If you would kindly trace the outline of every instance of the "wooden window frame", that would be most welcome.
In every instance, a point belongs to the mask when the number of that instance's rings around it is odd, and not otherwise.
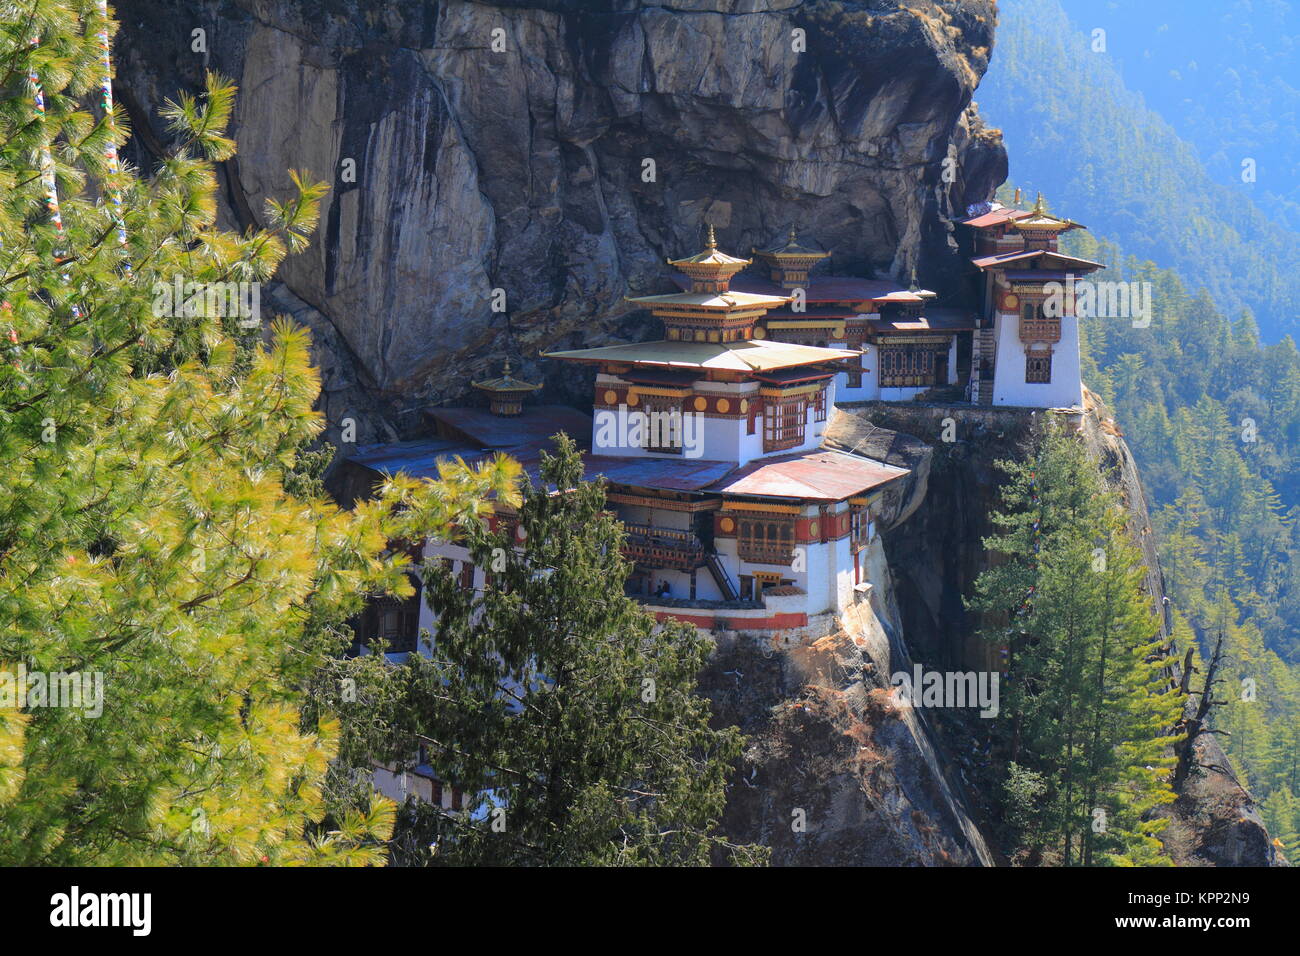
[[[806,396],[801,395],[779,399],[767,399],[764,404],[764,425],[763,446],[765,452],[782,450],[799,446],[806,440],[807,410]]]
[[[793,518],[784,516],[756,515],[737,518],[737,551],[741,560],[753,563],[789,566],[793,559],[795,540],[795,523]]]
[[[1026,351],[1025,384],[1050,384],[1052,380],[1052,364],[1053,354],[1050,350],[1045,352],[1037,351]]]
[[[812,404],[814,412],[814,422],[823,422],[827,420],[827,389],[824,385],[813,397]]]
[[[936,348],[925,344],[882,345],[878,351],[879,380],[881,388],[918,387],[931,387],[938,384],[937,376]]]

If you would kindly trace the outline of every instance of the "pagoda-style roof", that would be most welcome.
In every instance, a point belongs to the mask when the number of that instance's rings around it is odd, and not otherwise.
[[[751,264],[752,260],[736,258],[718,250],[713,224],[709,224],[708,229],[705,250],[692,256],[680,259],[668,259],[667,263],[691,279],[695,292],[719,291],[725,291],[729,278]]]
[[[1025,216],[1016,218],[1011,224],[1016,229],[1023,232],[1038,232],[1059,233],[1078,228],[1083,228],[1081,225],[1070,220],[1057,217],[1047,212],[1043,200],[1042,194],[1039,192],[1034,208]]]
[[[548,353],[543,357],[590,363],[628,363],[646,366],[691,369],[759,372],[851,358],[861,353],[855,350],[824,348],[760,339],[729,342],[657,341]]]
[[[754,248],[753,252],[755,256],[765,261],[772,260],[819,260],[829,257],[830,253],[811,248],[798,242],[796,231],[793,225],[789,231],[786,241],[770,248],[761,250]]]
[[[960,222],[963,225],[974,228],[989,228],[1030,216],[1030,211],[1020,209],[1014,206],[1006,206],[996,203],[990,203],[991,208],[984,212]]]
[[[1030,249],[972,258],[972,264],[981,269],[999,269],[1016,264],[1022,269],[1050,270],[1054,272],[1083,271],[1089,272],[1105,268],[1104,264],[1045,249]]]
[[[471,382],[472,387],[487,392],[497,394],[514,394],[523,395],[542,388],[541,384],[530,384],[512,376],[510,363],[508,359],[504,363],[502,375],[497,378],[479,382]]]
[[[935,296],[934,292],[922,289],[913,291],[903,284],[891,279],[870,279],[841,276],[811,276],[805,286],[805,303],[918,302]],[[754,295],[777,295],[786,291],[778,284],[762,276],[742,275],[732,281],[732,294],[743,293]],[[673,278],[681,287],[687,285],[677,277]],[[791,297],[787,295],[783,298],[788,302]]]
[[[695,292],[691,291],[635,297],[624,297],[626,301],[655,308],[677,306],[710,311],[732,311],[749,308],[768,309],[781,306],[791,301],[792,296],[747,293],[727,290],[723,292]]]

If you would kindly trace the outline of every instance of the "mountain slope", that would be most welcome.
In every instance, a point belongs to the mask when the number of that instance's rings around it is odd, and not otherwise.
[[[1291,229],[1300,229],[1300,6],[1290,2],[1151,0],[1060,0],[1074,23],[1087,33],[1099,28],[1106,31],[1107,51],[1129,87],[1141,91],[1147,104],[1167,120],[1183,139],[1195,146],[1206,168],[1216,181],[1237,188],[1277,221]],[[1255,159],[1258,175],[1255,183],[1241,183],[1242,159]]]
[[[1021,185],[1047,194],[1056,213],[1082,220],[1095,234],[1115,237],[1128,253],[1177,270],[1194,288],[1204,285],[1223,310],[1234,315],[1244,306],[1253,310],[1265,339],[1296,331],[1300,305],[1300,238],[1262,213],[1243,190],[1222,184],[1207,172],[1194,149],[1125,85],[1109,55],[1091,52],[1088,36],[1069,20],[1058,0],[1008,0],[1001,5],[996,51],[977,95],[984,117],[1001,128],[1012,160],[1011,178]]]

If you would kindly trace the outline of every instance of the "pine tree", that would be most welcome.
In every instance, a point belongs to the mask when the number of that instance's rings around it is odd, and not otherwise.
[[[490,571],[491,581],[483,591],[467,590],[439,560],[426,569],[428,600],[438,619],[430,660],[413,653],[402,676],[405,692],[393,722],[405,729],[390,759],[408,760],[417,740],[424,743],[430,764],[474,799],[464,815],[423,804],[410,807],[405,846],[420,848],[414,862],[532,865],[706,864],[714,853],[741,863],[764,859],[759,847],[732,847],[714,831],[726,800],[726,780],[739,756],[742,738],[735,728],[711,729],[709,702],[695,694],[695,681],[710,652],[711,642],[693,627],[675,622],[658,623],[622,592],[628,566],[620,553],[623,531],[606,506],[603,484],[581,481],[581,464],[572,441],[561,434],[555,456],[543,455],[540,484],[525,488],[516,521],[494,533],[478,524],[462,529],[476,565]]]
[[[998,532],[984,546],[1004,558],[979,576],[972,607],[986,614],[985,637],[1010,646],[1007,705],[1003,710],[1009,765],[1006,795],[1019,823],[1011,836],[1023,858],[1072,864],[1147,863],[1162,859],[1157,834],[1164,824],[1153,811],[1173,799],[1168,780],[1173,763],[1171,729],[1178,718],[1180,699],[1161,672],[1166,666],[1158,624],[1142,588],[1142,562],[1125,529],[1123,512],[1078,440],[1059,425],[1049,423],[1036,430],[1032,454],[1025,461],[1000,463],[1009,476],[1003,491],[1003,509],[993,516]]]
[[[347,514],[310,491],[291,495],[284,486],[301,447],[322,430],[306,333],[277,320],[266,345],[203,295],[159,306],[174,283],[262,282],[313,232],[323,187],[296,174],[296,194],[265,209],[266,226],[239,237],[216,229],[215,165],[235,150],[225,131],[236,90],[218,77],[166,107],[171,151],[148,179],[119,164],[114,153],[127,134],[121,113],[90,93],[107,89],[105,38],[115,29],[96,0],[33,0],[0,6],[0,324],[5,352],[0,368],[0,673],[7,675],[66,672],[102,678],[102,710],[32,705],[32,697],[0,694],[0,861],[7,864],[362,863],[378,861],[393,807],[375,801],[327,829],[312,828],[325,814],[320,788],[337,739],[337,719],[326,711],[304,725],[302,685],[336,649],[317,625],[355,613],[369,592],[409,592],[401,555],[386,553],[387,542],[419,528],[445,528],[478,512],[488,494],[511,495],[517,468],[500,462],[477,474],[461,468],[442,486],[395,480],[378,500]]]

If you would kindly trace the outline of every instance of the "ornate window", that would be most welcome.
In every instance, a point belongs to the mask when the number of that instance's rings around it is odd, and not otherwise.
[[[680,405],[674,402],[646,402],[642,409],[646,416],[641,446],[646,451],[679,455],[683,453],[682,416]]]
[[[824,387],[814,394],[812,401],[814,412],[814,420],[819,423],[827,420],[827,389]]]
[[[388,653],[416,651],[419,626],[421,584],[417,578],[410,576],[415,592],[412,596],[404,600],[382,598],[369,604],[361,616],[355,629],[359,642],[367,645],[381,638],[386,643]]]
[[[931,347],[920,345],[905,345],[901,346],[882,347],[879,352],[880,382],[881,387],[914,387],[938,384],[935,378],[935,350]]]
[[[1026,367],[1025,380],[1027,384],[1046,384],[1051,382],[1052,355],[1051,351],[1043,352],[1031,352],[1026,352]]]
[[[763,564],[789,565],[793,557],[794,535],[794,523],[792,519],[766,516],[739,519],[737,535],[739,556],[742,560]]]
[[[1027,302],[1022,306],[1019,328],[1019,339],[1025,343],[1043,342],[1048,343],[1060,342],[1061,336],[1061,321],[1059,316],[1047,316],[1042,303]]]
[[[806,405],[804,395],[793,398],[779,399],[770,398],[765,401],[764,414],[764,451],[771,451],[794,447],[803,443],[805,437]]]
[[[850,546],[853,551],[859,551],[866,547],[870,540],[870,514],[867,505],[850,505]]]

